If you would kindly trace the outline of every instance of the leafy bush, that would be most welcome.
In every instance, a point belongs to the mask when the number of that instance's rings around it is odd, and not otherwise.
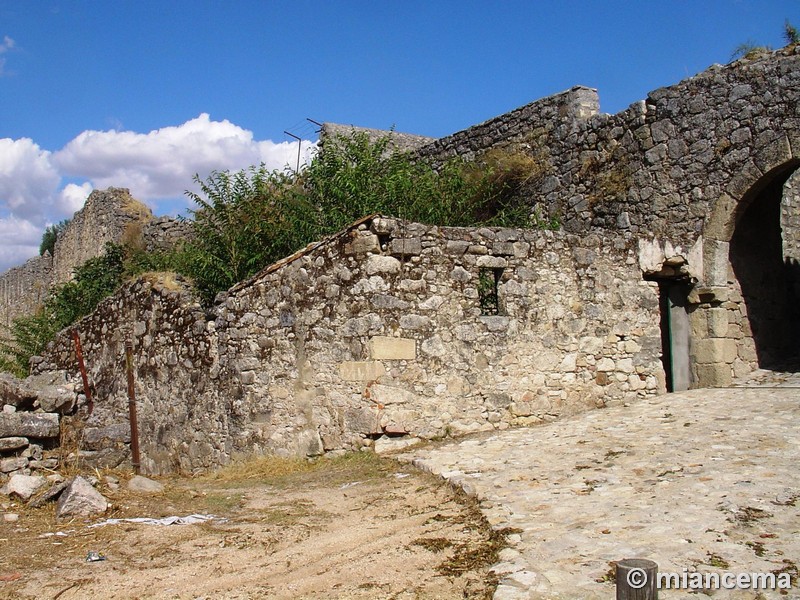
[[[204,181],[197,179],[201,192],[188,194],[200,207],[193,211],[194,238],[184,245],[177,269],[193,279],[205,303],[210,303],[216,294],[313,241],[335,232],[370,214],[379,213],[425,223],[455,226],[487,225],[528,226],[532,224],[529,208],[520,203],[512,204],[514,193],[520,186],[543,172],[540,161],[519,151],[492,150],[472,164],[454,158],[436,170],[427,162],[413,159],[409,154],[390,151],[390,135],[373,142],[365,133],[355,132],[349,136],[336,136],[326,139],[324,148],[300,175],[266,170],[263,165],[234,173],[214,172]]]

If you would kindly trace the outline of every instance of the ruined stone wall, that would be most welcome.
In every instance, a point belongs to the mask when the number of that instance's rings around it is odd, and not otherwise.
[[[15,318],[33,313],[45,300],[53,281],[53,259],[48,251],[45,255],[32,258],[25,262],[22,266],[13,268],[0,275],[0,332],[10,327]]]
[[[72,280],[74,269],[90,259],[102,255],[107,242],[119,244],[140,244],[148,251],[168,250],[191,235],[191,222],[165,216],[154,218],[149,208],[132,197],[126,188],[111,188],[92,192],[81,210],[77,211],[56,242],[53,256],[48,254],[30,259],[20,267],[15,267],[0,275],[0,329],[9,327],[13,319],[33,313],[43,303],[52,287]]]
[[[91,192],[83,208],[76,213],[69,224],[58,238],[55,245],[53,265],[54,283],[62,283],[72,280],[73,270],[91,258],[102,255],[107,242],[120,243],[140,237],[145,224],[153,218],[151,210],[131,196],[127,188],[109,188]]]
[[[148,251],[163,251],[171,249],[177,246],[180,242],[190,239],[192,235],[192,225],[191,221],[178,219],[167,216],[154,218],[146,223],[142,230],[142,241],[144,248]]]
[[[333,243],[325,244],[231,292],[219,309],[220,368],[242,386],[233,405],[241,447],[312,453],[368,443],[369,437],[405,435],[430,439],[448,434],[534,423],[663,389],[655,285],[642,281],[636,268],[633,241],[584,238],[546,231],[440,228],[376,218]],[[481,315],[481,288],[492,282],[498,273],[499,315]]]
[[[230,440],[224,403],[229,400],[217,390],[223,387],[215,374],[216,339],[213,322],[209,323],[186,284],[170,275],[144,278],[126,285],[115,295],[101,303],[93,314],[74,324],[80,335],[89,378],[95,389],[94,411],[74,424],[82,427],[83,464],[113,467],[130,460],[128,445],[130,439],[125,352],[125,341],[132,341],[142,467],[144,472],[154,474],[177,471],[190,472],[224,464],[230,455]],[[69,329],[61,333],[42,358],[34,362],[34,373],[63,369],[73,375],[77,374],[77,362]]]
[[[319,142],[320,151],[323,151],[326,140],[338,136],[346,138],[350,137],[353,133],[366,134],[369,140],[374,143],[386,137],[390,138],[389,149],[400,151],[413,151],[434,141],[436,138],[433,138],[388,130],[382,130],[331,123],[324,123],[321,128]]]
[[[207,316],[180,283],[144,280],[128,285],[78,324],[91,377],[97,389],[95,411],[86,424],[89,458],[104,465],[120,461],[119,444],[126,436],[127,408],[123,348],[125,339],[133,339],[143,462],[147,472],[196,471],[224,463],[237,453],[268,452],[305,455],[375,445],[379,448],[466,432],[542,422],[587,409],[663,391],[656,285],[640,279],[633,236],[615,239],[540,231],[440,228],[376,217],[280,262],[231,290]],[[76,365],[71,341],[65,331],[35,366],[36,372],[60,369],[75,373]],[[497,273],[497,314],[490,314],[486,298],[493,290]]]
[[[737,274],[731,271],[730,241],[747,208],[762,191],[800,165],[800,54],[800,46],[796,45],[724,66],[717,65],[680,83],[651,92],[646,99],[615,115],[596,114],[596,97],[591,89],[579,88],[537,102],[435,142],[418,150],[420,155],[439,160],[456,155],[477,157],[488,149],[502,147],[532,155],[541,163],[541,170],[520,193],[519,199],[541,215],[558,218],[568,232],[584,234],[592,231],[629,232],[639,238],[642,276],[665,279],[682,278],[694,283],[697,291],[689,308],[692,324],[691,358],[694,371],[693,387],[727,385],[734,376],[761,365],[773,366],[773,357],[753,337],[752,319],[758,314],[763,319],[788,323],[792,333],[800,322],[796,302],[780,302],[782,314],[770,316],[769,308],[786,287],[784,279],[799,276],[773,273],[767,282],[772,288],[756,300],[752,294],[743,294]],[[797,206],[785,204],[783,221],[796,219]],[[730,318],[730,328],[722,326],[720,312],[708,313],[712,309],[724,309]],[[792,233],[787,233],[790,247],[793,243]]]
[[[615,115],[599,114],[596,91],[579,87],[539,101],[429,144],[418,150],[419,155],[439,160],[452,156],[474,157],[491,148],[506,146],[528,152],[545,163],[544,173],[520,194],[520,201],[543,208],[547,214],[558,216],[568,232],[584,232],[596,227],[648,235],[691,247],[704,230],[712,204],[743,195],[748,173],[768,171],[781,150],[789,157],[800,142],[800,117],[794,109],[800,101],[800,47],[794,46],[751,60],[742,60],[727,66],[716,65],[675,85],[652,91],[646,99]],[[702,264],[693,268],[702,275]]]

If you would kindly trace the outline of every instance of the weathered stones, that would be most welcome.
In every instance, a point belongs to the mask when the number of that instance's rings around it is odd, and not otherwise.
[[[28,446],[29,442],[28,438],[22,437],[8,437],[4,438],[0,438],[0,452],[22,449]]]
[[[5,413],[0,413],[0,437],[22,437],[47,438],[58,437],[59,433],[59,415],[51,413]]]
[[[136,475],[128,481],[127,486],[128,490],[136,493],[147,494],[157,494],[163,492],[164,488],[163,484],[159,482],[140,475]]]
[[[80,476],[76,476],[68,484],[59,497],[56,513],[56,518],[87,517],[104,513],[108,508],[108,502],[87,480]]]
[[[35,475],[13,474],[3,488],[0,488],[0,493],[17,497],[22,500],[27,501],[40,489],[48,483],[43,476]]]

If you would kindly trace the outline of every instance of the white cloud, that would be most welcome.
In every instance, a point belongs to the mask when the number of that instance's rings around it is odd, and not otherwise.
[[[192,184],[192,178],[197,172],[203,179],[214,170],[234,170],[263,162],[271,169],[296,164],[297,143],[262,141],[254,141],[252,133],[226,120],[213,122],[208,114],[204,113],[180,125],[162,128],[145,134],[128,131],[84,131],[54,155],[52,160],[62,172],[91,181],[95,188],[102,189],[110,186],[129,187],[134,196],[143,200],[181,196]],[[307,141],[305,147],[312,146]]]
[[[0,218],[0,257],[0,272],[4,271],[13,266],[22,264],[27,259],[38,254],[39,246],[43,229],[26,220],[12,216],[7,218]]]
[[[72,183],[67,184],[59,193],[56,200],[56,204],[61,214],[69,217],[82,208],[86,200],[93,189],[90,183],[86,182],[79,186],[79,185]]]
[[[4,36],[1,44],[0,45],[0,56],[6,52],[11,49],[15,47],[15,41],[8,36]],[[0,58],[0,76],[4,76],[4,70],[6,62],[6,58]]]
[[[192,178],[197,172],[203,179],[215,170],[236,170],[264,162],[269,169],[295,168],[297,158],[298,142],[275,142],[268,140],[255,140],[252,132],[227,121],[214,121],[204,113],[180,125],[166,127],[146,133],[127,131],[84,131],[55,153],[43,149],[31,139],[0,139],[0,215],[5,215],[0,221],[0,272],[36,254],[42,231],[46,225],[68,217],[81,208],[92,189],[127,187],[135,197],[150,204],[158,215],[159,199],[174,212],[179,205],[189,205],[183,191],[193,188]],[[312,141],[302,141],[301,146],[301,163],[307,162],[317,147]],[[0,54],[15,45],[7,36],[2,42]],[[5,233],[13,231],[18,235],[15,239]],[[65,182],[67,176],[74,182]]]
[[[46,212],[49,212],[47,204],[51,202],[52,194],[60,183],[61,177],[51,162],[51,152],[42,149],[29,138],[13,139],[3,137],[0,141],[0,207],[6,208],[14,216],[42,221]]]

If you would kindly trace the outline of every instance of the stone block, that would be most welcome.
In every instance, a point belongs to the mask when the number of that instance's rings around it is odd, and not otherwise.
[[[0,472],[8,473],[22,469],[28,467],[28,458],[24,457],[12,457],[8,458],[0,459]]]
[[[59,415],[54,413],[29,413],[25,412],[9,413],[4,412],[0,414],[0,437],[20,437],[49,438],[58,437],[60,432],[59,421]]]
[[[346,361],[339,364],[339,374],[342,379],[346,381],[370,381],[377,380],[386,373],[383,363],[377,360],[369,361]]]
[[[696,383],[697,387],[726,387],[731,384],[732,376],[732,372],[731,367],[727,364],[716,364],[697,364],[696,369],[698,381]]]
[[[495,241],[492,245],[491,254],[497,256],[509,256],[514,255],[514,244],[511,242],[501,242]]]
[[[392,255],[399,256],[419,255],[422,251],[421,238],[404,238],[396,239],[391,240],[390,248],[390,252]]]
[[[356,433],[369,435],[370,434],[383,433],[379,423],[379,417],[377,408],[364,406],[360,408],[349,408],[345,410],[344,415],[345,427],[346,431]]]
[[[374,254],[370,254],[367,260],[366,268],[367,274],[372,275],[382,273],[394,274],[399,272],[401,268],[401,264],[399,260],[393,257]]]
[[[16,450],[24,448],[29,445],[29,440],[24,437],[8,437],[6,438],[0,438],[0,451],[5,451]]]
[[[378,236],[372,233],[363,231],[359,231],[351,241],[344,246],[344,253],[349,255],[356,254],[364,254],[370,252],[378,252],[380,248]]]
[[[374,336],[369,341],[369,345],[370,357],[374,360],[412,360],[416,359],[416,341],[413,339],[382,336]]]
[[[493,256],[485,255],[477,258],[476,265],[480,268],[505,268],[507,265],[507,260],[503,258],[498,256]]]
[[[383,406],[388,406],[402,404],[414,404],[418,401],[418,397],[413,393],[404,389],[392,386],[377,384],[370,387],[370,398],[374,401]]]
[[[700,364],[732,363],[737,356],[737,345],[735,340],[719,338],[710,338],[697,341],[695,348],[694,361]]]
[[[720,338],[727,337],[728,329],[728,310],[724,308],[712,308],[707,311],[708,325],[708,331],[710,336]]]
[[[452,240],[446,242],[445,250],[447,254],[459,256],[463,255],[471,245],[469,241],[458,241]]]

